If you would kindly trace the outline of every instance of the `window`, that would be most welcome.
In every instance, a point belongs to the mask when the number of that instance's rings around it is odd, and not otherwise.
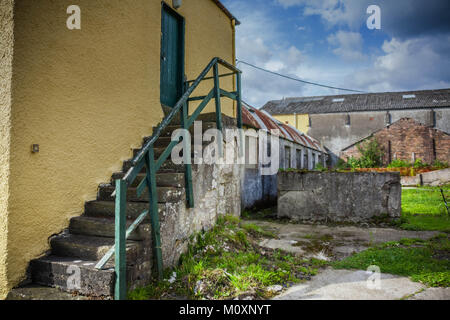
[[[304,154],[304,162],[303,169],[309,169],[308,159],[308,155],[307,150]]]
[[[259,152],[258,147],[257,138],[250,136],[245,136],[245,163],[247,168],[257,168],[258,164],[258,154]]]
[[[311,116],[308,115],[308,125],[306,126],[311,127],[312,127],[312,123]]]
[[[285,160],[284,167],[285,169],[289,169],[291,166],[290,167],[291,159],[291,148],[287,146],[285,146]]]
[[[403,95],[403,99],[412,99],[416,98],[416,95],[414,94],[405,94],[407,95]]]
[[[344,102],[345,100],[345,98],[334,98],[332,101],[333,103]]]
[[[301,164],[302,158],[302,150],[298,149],[296,151],[296,167],[297,169],[301,169],[302,168]]]

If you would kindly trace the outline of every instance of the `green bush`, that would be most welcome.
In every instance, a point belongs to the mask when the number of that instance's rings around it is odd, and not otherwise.
[[[407,167],[411,167],[411,164],[403,160],[393,160],[388,166],[388,168],[398,168]]]
[[[345,160],[341,159],[339,159],[335,167],[336,170],[344,170],[351,169],[351,167]]]
[[[449,168],[449,164],[446,162],[442,162],[438,160],[435,160],[434,164],[433,162],[433,167],[439,168],[440,169],[444,169]]]
[[[414,168],[417,169],[421,169],[429,166],[429,164],[423,162],[422,159],[417,159],[414,164]]]
[[[376,168],[382,166],[382,160],[384,153],[381,147],[376,139],[373,138],[368,141],[362,144],[358,144],[357,147],[358,150],[361,155],[358,159],[353,157],[349,159],[348,163],[353,169],[358,168]]]
[[[329,170],[320,163],[318,163],[315,168],[316,172],[317,171],[325,172]]]

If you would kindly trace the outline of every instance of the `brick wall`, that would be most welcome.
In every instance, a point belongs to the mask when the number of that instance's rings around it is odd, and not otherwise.
[[[378,131],[373,135],[378,141],[382,147],[385,153],[383,163],[386,165],[394,159],[399,159],[412,162],[413,158],[422,160],[427,163],[433,163],[436,159],[441,161],[450,163],[450,135],[442,131],[428,127],[408,118],[403,118],[382,130]],[[346,159],[352,156],[358,158],[360,155],[356,145],[347,148],[341,152],[341,158]]]

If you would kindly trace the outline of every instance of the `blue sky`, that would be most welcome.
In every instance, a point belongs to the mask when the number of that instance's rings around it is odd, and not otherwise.
[[[224,5],[243,23],[237,29],[237,58],[267,69],[294,77],[323,84],[372,92],[450,88],[450,1],[445,0],[254,0],[223,0]],[[243,89],[245,101],[259,108],[268,101],[288,97],[341,94],[345,92],[302,84],[260,72],[240,63],[239,67],[243,70]],[[368,30],[366,23],[369,16],[366,11],[369,5],[378,5],[381,9],[381,30]]]

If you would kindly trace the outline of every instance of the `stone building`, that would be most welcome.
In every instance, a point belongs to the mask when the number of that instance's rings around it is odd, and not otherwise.
[[[378,131],[367,137],[343,149],[340,155],[342,159],[347,159],[353,156],[357,158],[360,156],[357,145],[370,139],[375,138],[381,146],[384,152],[383,164],[387,165],[394,160],[403,160],[412,163],[419,159],[428,164],[434,163],[437,160],[444,162],[450,163],[450,135],[447,133],[422,124],[412,119],[405,118],[399,120],[383,129]]]
[[[410,118],[426,126],[450,133],[450,89],[437,90],[360,94],[314,97],[289,98],[275,101],[269,101],[262,109],[280,121],[291,125],[322,142],[331,151],[333,164],[337,162],[341,150],[403,118]]]
[[[300,169],[313,170],[319,163],[325,166],[328,160],[328,152],[321,146],[320,142],[308,136],[291,126],[283,123],[275,119],[267,113],[256,109],[246,104],[242,112],[243,120],[246,130],[246,139],[245,150],[247,155],[249,152],[251,135],[247,135],[250,130],[262,130],[266,132],[270,135],[273,130],[278,130],[279,143],[278,150],[279,168],[286,169]],[[263,152],[270,153],[268,144],[266,149],[262,148],[258,148],[257,164],[246,164],[242,181],[242,195],[241,200],[243,209],[248,208],[261,204],[267,204],[276,203],[277,195],[277,177],[278,167],[275,174],[269,175],[261,175]],[[259,145],[259,141],[255,141],[255,145]]]

